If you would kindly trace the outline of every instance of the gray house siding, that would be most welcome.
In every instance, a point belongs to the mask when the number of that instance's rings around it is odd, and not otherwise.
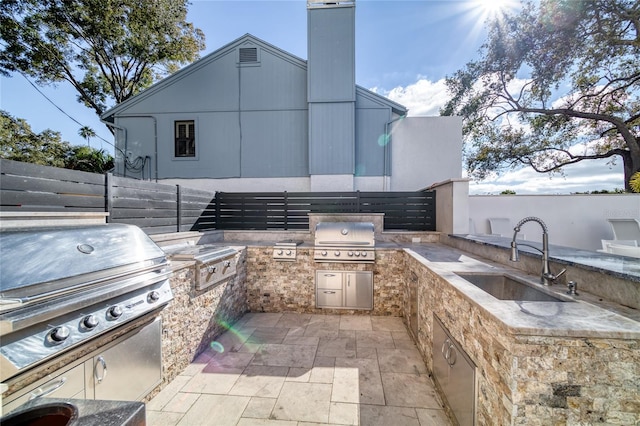
[[[310,155],[310,173],[318,175],[345,174],[354,174],[354,139],[355,131],[354,102],[345,102],[343,103],[313,103],[309,105],[309,132],[311,140],[309,145]]]
[[[344,101],[355,101],[355,6],[341,6],[332,8],[308,8],[308,66],[309,102]]]
[[[241,163],[242,177],[292,177],[309,175],[307,135],[308,131],[306,126],[307,110],[298,111],[259,111],[242,113],[242,159]]]
[[[144,175],[160,179],[177,177],[192,178],[266,177],[283,176],[309,176],[308,136],[306,92],[306,63],[250,36],[245,36],[234,43],[193,64],[168,79],[164,80],[116,110],[114,116],[115,125],[126,128],[126,135],[120,134],[122,148],[134,157],[152,157]],[[175,120],[195,120],[196,156],[183,158],[174,156],[174,124]],[[239,64],[238,50],[241,46],[258,48],[258,62]],[[131,171],[125,172],[120,164],[119,174],[136,175]],[[153,130],[153,119],[158,127]]]

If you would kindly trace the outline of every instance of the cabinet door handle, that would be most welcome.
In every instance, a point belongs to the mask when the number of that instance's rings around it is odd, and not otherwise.
[[[450,347],[450,340],[447,338],[443,343],[441,348],[441,352],[442,354],[445,359],[448,359],[449,355]]]
[[[333,291],[324,291],[325,294],[334,294],[337,292]]]
[[[94,367],[94,376],[98,383],[99,384],[104,380],[107,374],[107,365],[105,360],[102,356],[98,356],[96,365]],[[103,372],[101,376],[98,375],[98,364],[102,365]]]
[[[448,363],[451,368],[456,364],[457,358],[457,351],[455,346],[453,345],[451,345],[449,349],[449,353],[450,355],[447,360]]]
[[[30,395],[29,400],[40,398],[48,395],[54,392],[63,386],[67,382],[67,378],[63,376],[57,380],[51,383],[49,383],[34,390]]]
[[[337,275],[334,274],[324,274],[325,277],[333,277]]]

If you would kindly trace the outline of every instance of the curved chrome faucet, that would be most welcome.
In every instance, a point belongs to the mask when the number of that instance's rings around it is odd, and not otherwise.
[[[523,224],[531,221],[536,222],[541,226],[543,231],[542,240],[542,250],[529,244],[524,243],[520,243],[520,245],[526,246],[534,249],[538,251],[542,254],[542,260],[543,262],[541,276],[541,283],[544,285],[550,285],[567,270],[564,269],[556,275],[552,274],[549,267],[548,230],[546,224],[540,219],[536,217],[526,217],[518,222],[514,228],[514,233],[511,245],[511,253],[510,260],[515,262],[519,260],[518,244],[516,240],[517,235],[520,231]]]

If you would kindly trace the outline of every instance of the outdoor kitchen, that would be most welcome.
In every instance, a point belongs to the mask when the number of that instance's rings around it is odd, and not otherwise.
[[[624,306],[584,291],[567,297],[564,284],[540,289],[558,298],[558,302],[499,301],[467,281],[469,275],[506,273],[533,286],[540,262],[526,253],[524,262],[508,264],[504,248],[431,232],[392,232],[383,230],[384,215],[309,214],[309,231],[220,231],[172,233],[147,236],[134,226],[111,224],[5,231],[1,242],[21,249],[2,252],[2,372],[4,413],[22,406],[33,407],[52,397],[52,401],[128,400],[147,403],[147,425],[157,419],[158,401],[181,393],[174,387],[195,369],[206,368],[217,357],[247,355],[266,358],[270,355],[255,344],[254,353],[243,354],[242,343],[224,346],[226,331],[243,327],[256,314],[307,318],[398,318],[402,322],[439,392],[432,412],[449,413],[439,421],[463,424],[513,424],[524,418],[542,421],[559,418],[590,423],[615,420],[624,425],[638,421],[637,396],[640,326],[639,306]],[[467,364],[461,390],[453,370],[444,377],[437,356],[442,352]],[[552,269],[568,268],[567,276],[606,281],[601,272],[589,272],[575,264],[567,265],[552,259]],[[637,289],[638,281],[629,262],[630,275],[620,278],[619,273],[608,277],[618,288]],[[376,400],[362,384],[360,402]],[[136,386],[120,386],[134,371]],[[366,411],[358,417],[365,425]],[[20,273],[26,268],[34,273]]]

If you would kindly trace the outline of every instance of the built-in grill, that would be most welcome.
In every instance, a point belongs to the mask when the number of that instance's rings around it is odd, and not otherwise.
[[[75,348],[80,348],[126,324],[160,309],[173,299],[169,281],[171,272],[164,252],[141,230],[135,226],[120,224],[105,224],[82,227],[50,228],[1,232],[0,238],[0,381],[4,381]]]
[[[202,290],[228,279],[236,275],[239,256],[238,250],[230,247],[223,247],[212,245],[199,245],[187,243],[168,246],[163,248],[169,258],[175,260],[184,260],[195,261],[196,273],[195,286],[197,290]]]
[[[319,262],[366,263],[371,263],[375,262],[375,248],[374,227],[373,223],[367,222],[319,222],[315,228],[314,261]]]

